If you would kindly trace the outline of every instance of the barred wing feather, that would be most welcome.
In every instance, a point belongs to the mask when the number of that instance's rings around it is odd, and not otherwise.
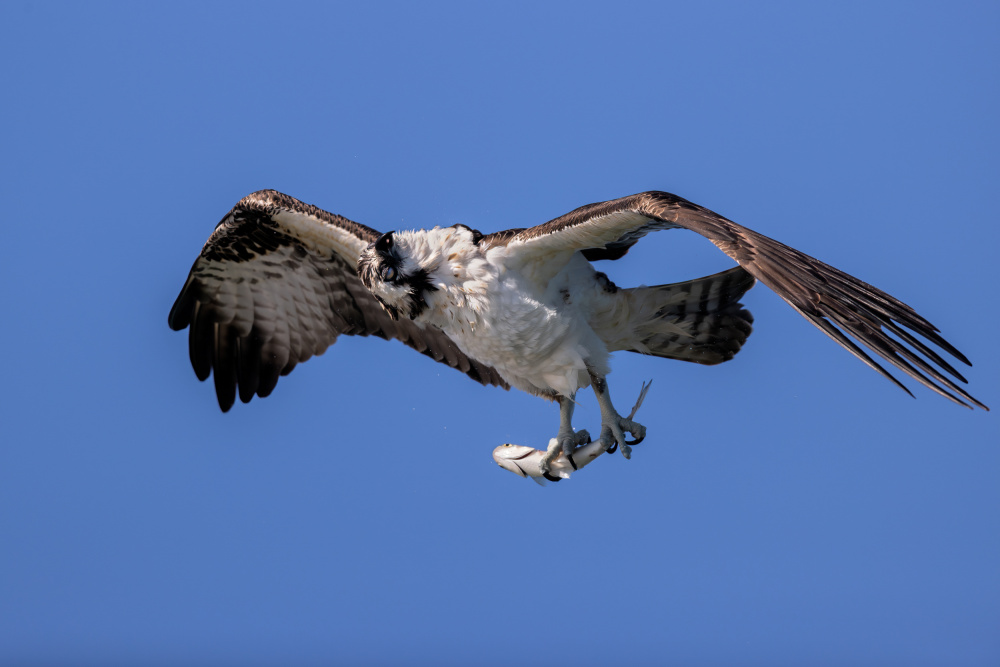
[[[469,358],[439,329],[391,319],[356,276],[357,255],[380,234],[374,230],[273,191],[260,191],[243,198],[221,222],[204,246],[170,312],[168,323],[175,331],[189,327],[189,355],[197,377],[204,381],[212,374],[220,407],[226,412],[238,397],[244,402],[269,395],[282,375],[287,375],[299,363],[324,352],[342,334],[393,338],[484,383],[508,388],[495,369]]]
[[[827,264],[677,196],[663,192],[650,192],[584,206],[542,225],[522,230],[513,230],[483,237],[481,244],[507,246],[509,255],[517,255],[521,262],[543,262],[556,266],[574,252],[581,252],[589,259],[619,259],[642,237],[652,231],[681,227],[698,233],[708,239],[776,293],[803,316],[855,356],[908,393],[908,389],[865,352],[865,347],[894,367],[939,394],[959,404],[989,409],[954,381],[967,382],[932,346],[939,348],[964,364],[971,365],[965,356],[943,338],[935,327],[910,307],[882,291]]]

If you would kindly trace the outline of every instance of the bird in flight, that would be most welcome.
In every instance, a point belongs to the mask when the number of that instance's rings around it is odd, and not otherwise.
[[[189,327],[189,355],[199,380],[213,376],[219,406],[227,412],[238,398],[266,397],[297,364],[323,352],[341,335],[373,335],[399,341],[483,384],[517,388],[559,403],[558,448],[551,448],[540,469],[545,473],[561,451],[567,455],[591,440],[586,431],[573,431],[572,418],[576,392],[591,385],[601,409],[601,444],[629,456],[631,445],[645,438],[644,426],[619,414],[611,402],[607,380],[610,353],[621,350],[704,364],[716,364],[732,359],[749,336],[753,319],[738,300],[759,279],[824,333],[909,394],[909,390],[863,349],[954,403],[988,409],[956,382],[967,382],[937,350],[969,365],[969,361],[913,309],[878,289],[824,263],[677,196],[654,191],[584,206],[542,225],[486,234],[462,225],[426,230],[381,232],[268,189],[247,195],[223,218],[205,244],[168,316],[174,331]],[[688,282],[621,289],[593,267],[592,261],[621,259],[647,232],[683,228],[706,237],[740,266]]]

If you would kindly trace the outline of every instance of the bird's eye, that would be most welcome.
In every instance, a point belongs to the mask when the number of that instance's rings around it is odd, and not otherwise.
[[[397,272],[395,268],[391,266],[386,266],[382,268],[381,275],[382,280],[388,282],[395,280],[397,275]]]

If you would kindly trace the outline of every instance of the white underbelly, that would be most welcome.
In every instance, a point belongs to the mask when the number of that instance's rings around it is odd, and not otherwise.
[[[543,295],[534,294],[513,282],[491,285],[476,307],[468,302],[462,306],[451,305],[436,310],[433,319],[455,342],[465,354],[496,369],[504,379],[513,386],[533,394],[572,396],[578,389],[590,385],[590,368],[603,375],[607,372],[607,349],[575,307],[561,302],[545,303]]]

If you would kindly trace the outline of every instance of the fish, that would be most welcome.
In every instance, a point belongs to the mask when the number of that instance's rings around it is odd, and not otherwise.
[[[541,485],[545,485],[546,481],[557,482],[570,477],[571,473],[588,465],[607,451],[614,451],[615,447],[606,449],[600,439],[578,447],[568,456],[564,451],[552,462],[548,473],[543,473],[540,464],[546,454],[559,446],[558,439],[551,438],[545,451],[524,445],[509,443],[501,444],[492,451],[493,459],[500,467],[522,477],[531,479]],[[644,400],[652,381],[644,382],[638,398],[627,419],[632,419]]]
[[[547,474],[541,471],[540,464],[547,452],[559,446],[557,438],[551,438],[546,451],[527,446],[510,443],[503,444],[493,449],[493,457],[499,466],[522,477],[530,478],[540,484],[544,485],[544,480],[555,482],[568,478],[572,472],[586,466],[606,451],[603,443],[599,439],[577,448],[569,457],[564,452],[550,464],[550,470]]]

